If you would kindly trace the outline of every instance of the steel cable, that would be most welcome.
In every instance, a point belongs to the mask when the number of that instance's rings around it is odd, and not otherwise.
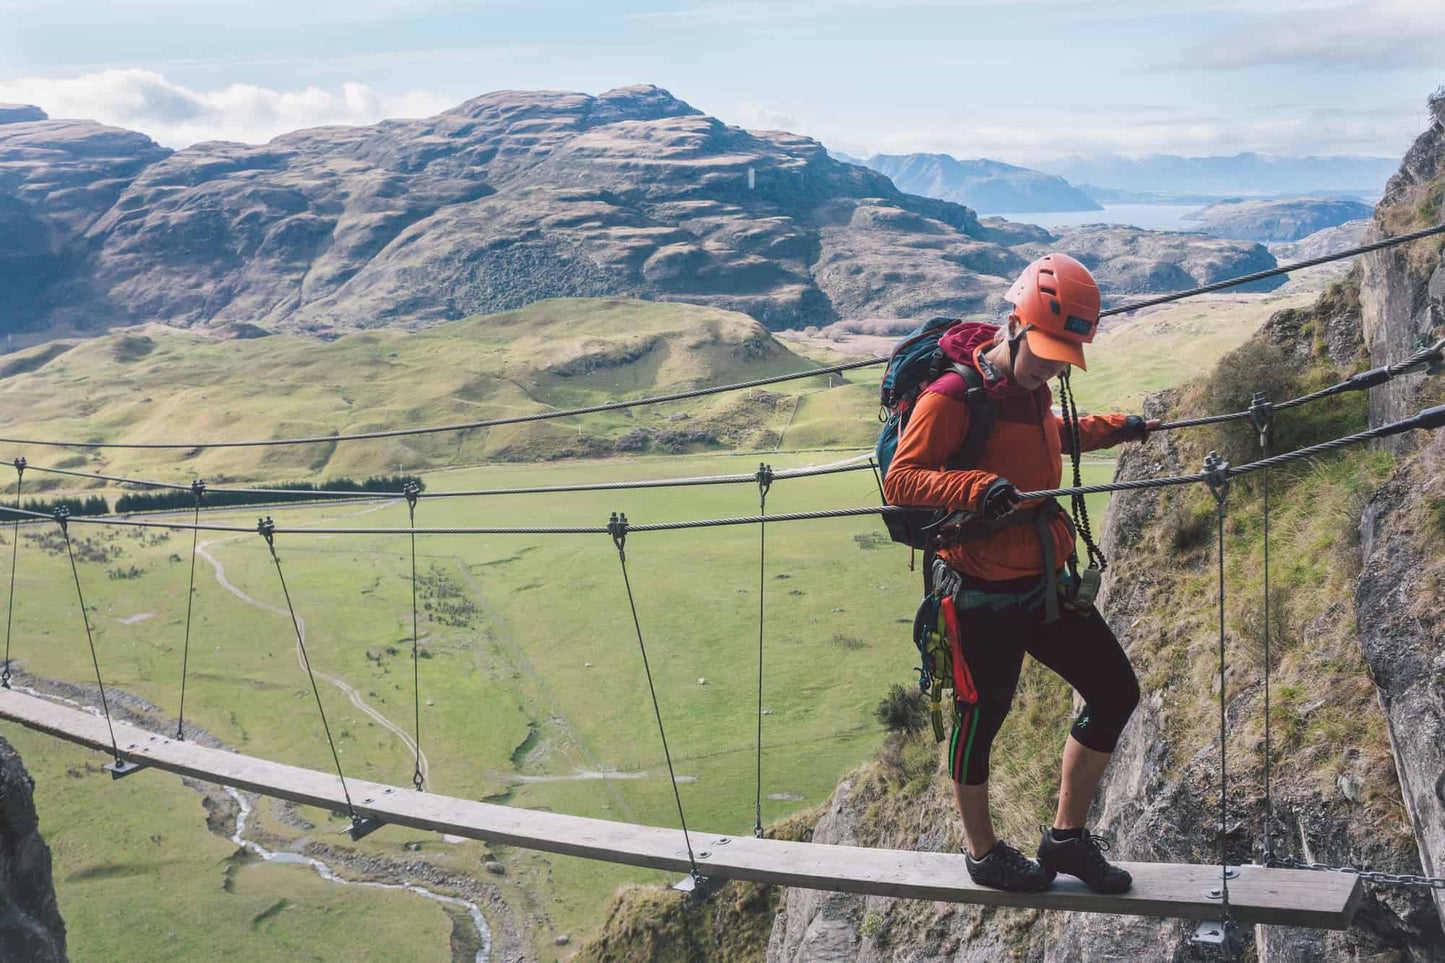
[[[12,566],[10,576],[10,586],[7,607],[7,624],[4,667],[0,674],[0,685],[9,690],[12,676],[11,665],[11,637],[13,625],[13,614],[15,594],[15,581],[18,562],[18,546],[20,538],[19,528],[20,524],[21,489],[26,462],[24,458],[17,458],[14,463],[17,473],[15,508],[17,513],[13,527],[12,558]]]
[[[123,766],[125,763],[119,751],[108,706],[108,701],[101,674],[91,628],[75,561],[71,540],[68,532],[67,517],[64,509],[59,509],[53,518],[60,526],[63,534],[73,576],[88,643],[95,671],[104,714],[112,743],[114,760],[117,767]]]

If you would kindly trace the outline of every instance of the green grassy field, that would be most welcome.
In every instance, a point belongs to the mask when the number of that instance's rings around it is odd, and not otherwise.
[[[677,820],[613,546],[605,536],[432,536],[418,541],[418,567],[443,594],[424,599],[422,685],[422,739],[435,792],[592,816],[675,826]],[[870,712],[889,682],[910,680],[914,654],[906,631],[919,590],[903,549],[877,541],[882,526],[872,518],[772,524],[768,540],[763,812],[766,821],[827,797],[840,774],[873,751],[882,733]],[[757,650],[758,532],[754,525],[686,532],[634,534],[628,541],[629,568],[690,825],[712,831],[747,832],[753,819]],[[278,536],[278,550],[316,669],[349,681],[373,707],[411,730],[409,549],[403,537],[300,535]],[[212,566],[200,562],[187,697],[188,718],[243,752],[325,770],[331,763],[286,617],[248,603],[219,586]],[[180,533],[164,540],[73,526],[78,536],[122,551],[110,561],[79,564],[107,682],[172,711],[177,702],[189,547]],[[612,510],[625,510],[635,523],[755,512],[756,489],[736,486],[421,502],[417,523],[426,525],[602,524]],[[22,528],[13,652],[29,673],[79,681],[89,678],[89,656],[63,553],[44,553]],[[440,472],[427,477],[431,489],[547,484],[585,475],[595,480],[743,471],[753,464],[738,457],[692,456]],[[593,926],[615,885],[654,874],[548,857],[506,854],[524,885],[544,887],[553,928],[537,940]],[[406,747],[323,682],[323,700],[347,773],[397,784],[408,782],[414,760]],[[268,607],[282,605],[278,579],[260,536],[221,537],[203,545],[238,590]],[[871,471],[779,482],[769,496],[769,511],[877,504]],[[273,512],[279,524],[318,524],[362,509],[338,506]],[[388,828],[358,846],[400,858],[412,832]],[[377,504],[357,524],[405,525],[405,506]],[[447,846],[449,861],[474,873],[483,846]],[[255,512],[208,513],[207,521],[254,524]],[[78,922],[73,931],[77,959],[87,958],[89,928]],[[138,579],[109,579],[105,569],[122,565],[145,569]],[[805,464],[819,456],[782,455],[770,460],[778,469]],[[172,777],[148,774],[123,784],[131,794],[150,781],[176,782]],[[474,605],[466,615],[442,616],[437,603]],[[308,812],[337,841],[341,822]],[[1106,479],[1111,467],[1089,465],[1090,482]],[[626,778],[585,778],[600,770],[619,770]],[[123,854],[109,852],[96,860],[129,862]]]
[[[231,438],[446,422],[796,370],[809,363],[772,342],[757,344],[741,316],[676,305],[562,301],[413,334],[376,331],[325,345],[287,337],[221,343],[151,330],[149,347],[124,334],[83,343],[29,372],[0,373],[7,434],[108,436],[150,441],[177,434]],[[417,543],[422,589],[421,736],[434,792],[583,815],[672,826],[678,821],[613,545],[596,536],[423,536]],[[302,867],[225,863],[233,846],[207,830],[198,796],[173,777],[148,772],[113,786],[96,768],[102,759],[5,726],[35,773],[43,831],[56,849],[57,885],[75,959],[222,958],[240,944],[256,959],[446,959],[447,914],[429,900],[326,883]],[[801,381],[769,391],[462,435],[263,451],[61,453],[23,450],[33,463],[187,480],[195,474],[264,481],[407,469],[425,471],[429,491],[751,471],[763,459],[780,470],[854,455],[803,450],[871,445],[877,433],[875,369]],[[872,755],[883,735],[871,711],[891,682],[910,682],[916,658],[908,634],[921,579],[875,517],[773,524],[768,529],[762,807],[765,822],[826,799],[840,775]],[[744,833],[753,826],[759,570],[756,525],[630,536],[627,562],[690,827]],[[233,593],[206,558],[198,564],[186,716],[243,753],[326,770],[332,768],[270,557],[259,535],[202,537]],[[282,535],[276,542],[314,665],[407,732],[412,731],[410,548],[404,536]],[[80,569],[107,683],[174,713],[179,691],[190,538],[72,526],[87,543]],[[316,830],[302,834],[268,805],[254,814],[258,831],[437,867],[492,882],[520,920],[543,959],[562,954],[552,937],[592,931],[616,886],[660,874],[470,842],[454,844],[390,826],[352,845],[339,818],[305,810]],[[620,509],[635,523],[755,513],[757,489],[737,486],[421,501],[418,525],[599,525]],[[1082,406],[1114,409],[1241,341],[1267,312],[1224,306],[1221,323],[1161,312],[1102,336],[1118,338],[1075,383]],[[83,683],[94,676],[66,560],[50,524],[21,530],[13,650],[28,673]],[[414,762],[404,741],[323,680],[320,693],[347,774],[406,785]],[[714,451],[440,468],[489,458],[534,459],[642,427],[658,433],[678,426],[702,428]],[[777,482],[768,498],[769,512],[877,504],[871,471]],[[406,525],[402,502],[267,509],[280,525]],[[206,521],[254,525],[257,511],[207,512]],[[174,940],[163,934],[186,919],[214,921]],[[1088,463],[1085,483],[1109,480],[1112,462]],[[480,870],[482,857],[500,857],[508,875],[497,880]],[[1089,499],[1097,532],[1108,498]],[[139,578],[109,577],[136,565]]]

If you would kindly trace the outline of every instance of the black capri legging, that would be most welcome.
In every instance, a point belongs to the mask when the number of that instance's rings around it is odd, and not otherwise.
[[[957,609],[964,660],[971,673],[978,698],[977,704],[957,703],[957,720],[950,745],[950,773],[954,781],[977,786],[988,779],[991,744],[1011,707],[1025,652],[1064,678],[1086,701],[1070,732],[1084,746],[1102,752],[1112,752],[1140,697],[1135,673],[1111,629],[1093,607],[1081,612],[1061,608],[1056,622],[1045,624],[1042,604],[1031,607],[1010,606],[999,609],[981,607]]]

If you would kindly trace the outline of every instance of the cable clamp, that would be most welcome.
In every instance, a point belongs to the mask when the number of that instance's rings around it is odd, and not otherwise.
[[[1445,372],[1445,338],[1441,338],[1427,349],[1422,349],[1422,356],[1412,363],[1406,366],[1391,370],[1392,375],[1397,376],[1422,372],[1433,375]]]
[[[268,516],[264,518],[258,518],[257,529],[258,533],[264,538],[268,545],[274,550],[274,538],[275,524],[271,517]]]
[[[1204,462],[1205,481],[1218,506],[1220,513],[1224,513],[1229,487],[1229,463],[1221,458],[1216,451],[1210,451]]]
[[[195,497],[196,503],[199,507],[207,487],[203,479],[197,478],[191,482],[191,491]]]
[[[759,487],[761,496],[766,496],[774,479],[774,472],[770,465],[761,462],[755,475],[755,479]]]
[[[68,521],[70,514],[69,508],[62,506],[55,509],[53,516],[54,520],[60,525],[62,532],[68,535]]]
[[[17,472],[18,480],[23,478],[23,473],[28,465],[26,458],[22,456],[14,458],[13,464]]]
[[[1262,450],[1268,452],[1273,419],[1273,406],[1267,399],[1264,392],[1255,392],[1248,410],[1253,420],[1258,436],[1260,446]]]
[[[408,481],[404,485],[402,492],[408,504],[410,510],[414,510],[418,502],[420,490],[420,486],[414,481]]]
[[[628,527],[628,522],[625,513],[613,512],[606,527],[607,532],[612,538],[621,558],[625,561],[625,544]]]

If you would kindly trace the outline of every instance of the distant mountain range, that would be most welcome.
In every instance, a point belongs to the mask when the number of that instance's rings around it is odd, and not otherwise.
[[[1087,190],[1096,186],[1137,195],[1144,193],[1206,197],[1245,195],[1301,195],[1323,193],[1357,193],[1368,197],[1382,192],[1386,181],[1398,168],[1398,158],[1378,157],[1332,156],[1275,156],[1251,152],[1227,156],[1190,157],[1160,154],[1131,159],[1122,155],[1072,156],[1038,164],[1039,169],[1061,176]],[[1103,200],[1126,200],[1122,197],[1099,197]]]
[[[861,161],[834,154],[853,163],[859,163],[888,176],[900,190],[964,204],[981,213],[1020,213],[1054,211],[1086,211],[1103,209],[1092,198],[1059,176],[987,159],[960,160],[943,153],[915,153],[900,155],[879,154]]]
[[[1080,250],[1110,296],[1216,281],[1275,264],[1263,246],[1247,242],[1122,231],[1114,239],[1055,237],[1033,226],[994,220],[984,224],[963,204],[906,193],[877,171],[835,160],[813,139],[780,131],[747,131],[712,118],[658,87],[641,85],[591,95],[556,91],[500,91],[477,97],[431,118],[295,131],[259,145],[212,141],[172,152],[142,134],[87,121],[49,120],[39,108],[0,106],[0,331],[23,332],[26,341],[154,321],[248,336],[283,330],[327,336],[364,328],[419,325],[500,311],[555,297],[626,297],[688,302],[744,312],[774,329],[827,324],[842,318],[998,314],[1006,289],[1040,244]],[[1018,183],[1054,182],[1041,175],[997,165]]]
[[[1197,230],[1213,236],[1268,242],[1291,242],[1300,240],[1323,230],[1350,222],[1370,218],[1373,214],[1373,207],[1354,200],[1323,198],[1296,198],[1283,200],[1246,200],[1213,203],[1188,218],[1198,222]]]

